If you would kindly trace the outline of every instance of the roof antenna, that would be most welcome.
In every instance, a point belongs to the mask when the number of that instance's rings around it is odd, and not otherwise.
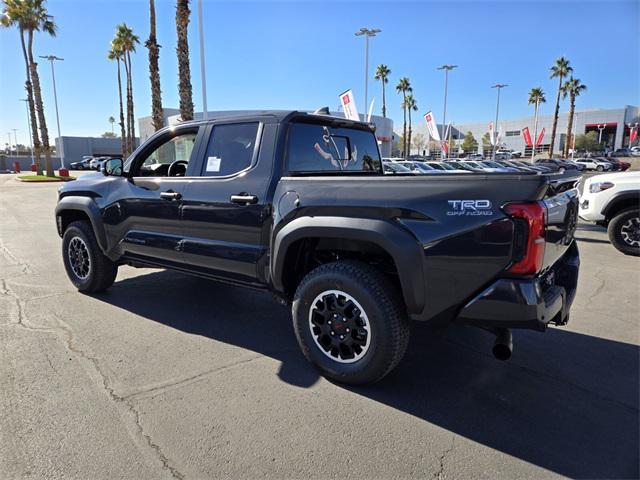
[[[313,113],[313,114],[318,115],[330,115],[329,107],[327,106],[316,109]]]

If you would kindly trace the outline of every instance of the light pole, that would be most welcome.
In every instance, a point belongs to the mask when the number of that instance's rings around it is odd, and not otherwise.
[[[203,119],[207,119],[208,115],[206,89],[205,59],[204,44],[203,19],[202,8],[202,0],[198,0],[198,20],[199,40],[200,60],[201,74],[202,90],[203,112]]]
[[[437,68],[437,70],[445,70],[445,80],[444,99],[443,118],[442,122],[443,128],[443,133],[446,132],[446,119],[447,105],[448,83],[448,75],[449,71],[454,69],[458,67],[457,65],[450,65],[446,64]],[[446,152],[445,157],[446,159]],[[436,127],[437,129],[437,124]]]
[[[63,142],[61,137],[57,96],[54,65],[54,61],[61,61],[65,60],[54,55],[49,55],[47,56],[41,56],[39,57],[50,61],[51,65],[52,76],[54,95],[54,100],[56,112],[57,128],[59,142],[60,152],[56,152],[60,155],[61,163],[61,168],[64,169],[65,168],[63,147]]]
[[[19,100],[25,102],[26,111],[27,115],[27,122],[29,134],[29,143],[31,155],[31,159],[32,165],[35,164],[33,150],[32,136],[30,120],[28,101],[28,99],[21,99]]]
[[[369,38],[376,36],[376,34],[381,32],[381,29],[373,28],[375,29],[369,29],[364,27],[355,33],[356,36],[365,36],[365,73],[364,96],[364,100],[363,111],[365,116],[368,108],[367,104],[368,100],[368,67],[369,45]]]
[[[492,148],[492,159],[495,160],[495,154],[497,145],[498,135],[497,137],[498,127],[499,110],[500,100],[500,95],[501,89],[507,87],[509,84],[500,84],[498,83],[490,88],[497,88],[497,101],[495,121],[494,128],[492,134],[494,137]]]
[[[597,128],[599,131],[599,136],[598,141],[599,145],[601,145],[602,133],[605,128],[606,130],[606,125],[604,124],[599,124],[598,123]]]

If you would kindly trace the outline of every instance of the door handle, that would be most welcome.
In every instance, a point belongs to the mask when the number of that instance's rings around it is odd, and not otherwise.
[[[258,197],[254,195],[246,194],[242,193],[244,194],[232,195],[231,194],[230,200],[231,202],[244,205],[257,203],[258,199]]]
[[[178,200],[182,198],[182,196],[179,192],[167,191],[166,192],[162,192],[160,193],[160,197],[166,200],[172,201],[173,200]]]

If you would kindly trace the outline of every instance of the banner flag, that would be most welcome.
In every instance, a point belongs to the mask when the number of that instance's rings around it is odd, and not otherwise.
[[[536,142],[536,147],[540,146],[542,143],[545,133],[545,128],[543,128],[540,133]]]
[[[431,137],[432,138],[437,141],[440,141],[440,137],[435,120],[433,113],[430,111],[425,114],[424,118],[427,124],[428,130]]]
[[[522,131],[523,137],[527,146],[532,147],[533,145],[530,132],[528,127],[526,127],[522,129]]]
[[[344,114],[346,118],[351,120],[360,121],[360,120],[356,106],[355,99],[352,90],[350,89],[339,95]]]

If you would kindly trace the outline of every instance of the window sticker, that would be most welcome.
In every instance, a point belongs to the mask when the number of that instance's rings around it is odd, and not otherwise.
[[[220,170],[221,162],[221,158],[216,156],[209,156],[207,162],[206,172],[219,172]]]

